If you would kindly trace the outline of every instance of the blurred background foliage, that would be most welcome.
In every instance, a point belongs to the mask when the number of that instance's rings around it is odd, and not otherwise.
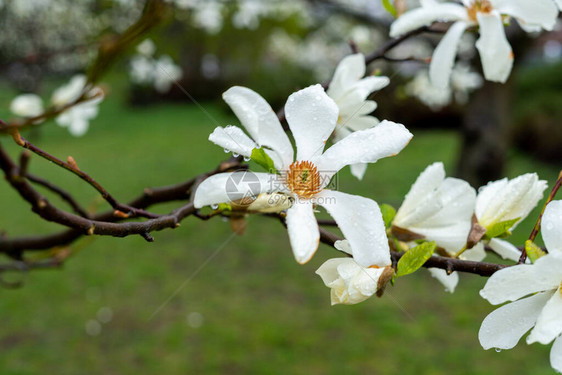
[[[285,230],[278,222],[249,217],[246,235],[233,237],[229,224],[217,219],[205,223],[190,217],[176,230],[156,233],[152,245],[139,238],[84,238],[70,247],[76,253],[61,270],[4,275],[11,280],[24,280],[22,290],[1,289],[0,374],[258,373],[505,374],[520,373],[551,374],[548,358],[549,346],[520,344],[516,349],[499,353],[481,350],[477,337],[478,325],[493,308],[477,296],[486,279],[464,274],[455,294],[449,294],[423,270],[398,282],[380,299],[374,298],[355,306],[329,307],[329,291],[313,271],[336,252],[322,245],[310,264],[298,267],[292,256]],[[377,1],[175,1],[171,6],[163,23],[146,35],[155,45],[154,59],[168,55],[181,70],[181,78],[162,93],[150,84],[131,81],[131,62],[140,53],[132,47],[101,82],[108,95],[85,138],[74,138],[50,121],[25,136],[63,160],[69,155],[121,201],[127,201],[145,188],[177,183],[215,167],[226,155],[206,140],[214,126],[239,123],[222,102],[219,94],[232,85],[249,86],[279,109],[292,91],[330,78],[339,59],[352,51],[347,42],[353,39],[362,52],[369,53],[382,44],[391,19]],[[14,0],[1,2],[0,21],[5,26],[0,34],[0,118],[10,118],[9,103],[18,92],[36,92],[45,98],[72,74],[84,71],[95,56],[97,42],[130,26],[141,13],[143,1]],[[370,167],[362,184],[352,178],[346,168],[340,178],[340,189],[398,207],[416,176],[429,164],[442,159],[449,175],[454,175],[464,140],[461,130],[471,102],[429,108],[407,93],[406,86],[425,65],[415,62],[392,64],[377,62],[370,69],[392,78],[392,85],[372,97],[380,104],[374,115],[402,122],[416,135],[410,145],[396,157]],[[533,171],[553,185],[561,161],[562,64],[560,60],[560,31],[529,39],[507,86],[510,106],[502,175],[510,177]],[[6,183],[0,186],[0,229],[9,236],[50,233],[60,228],[39,219]],[[71,190],[93,212],[108,208],[88,185],[43,160],[33,157],[30,170]],[[436,38],[424,36],[394,51],[394,56],[430,57]],[[538,214],[537,208],[513,235],[513,243],[523,243]],[[2,143],[15,158],[20,150],[7,139]],[[168,212],[175,205],[158,206],[157,212]],[[200,103],[204,111],[194,104],[181,88]],[[264,10],[263,4],[274,4],[274,10]],[[477,71],[478,58],[470,60]]]

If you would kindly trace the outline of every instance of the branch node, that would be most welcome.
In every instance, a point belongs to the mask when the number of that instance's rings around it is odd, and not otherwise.
[[[15,142],[20,146],[24,147],[26,143],[25,142],[21,136],[20,132],[16,129],[15,128],[11,128],[10,131],[10,133]]]
[[[67,162],[70,166],[76,170],[80,170],[80,169],[77,164],[75,160],[72,156],[68,156],[67,158]]]
[[[114,210],[113,215],[120,218],[125,218],[123,219],[129,218],[130,214],[124,212],[119,210]]]
[[[95,230],[95,226],[93,223],[92,225],[87,231],[87,235],[93,235]]]
[[[147,242],[154,242],[154,238],[149,234],[151,233],[145,232],[144,232],[140,234]]]
[[[44,199],[42,198],[37,201],[37,207],[40,209],[45,209],[43,208],[47,207],[47,201]]]

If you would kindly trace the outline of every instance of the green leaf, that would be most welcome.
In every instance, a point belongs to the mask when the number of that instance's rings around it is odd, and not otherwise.
[[[391,2],[390,0],[382,0],[382,4],[385,10],[390,13],[390,14],[396,18],[397,16],[397,12],[394,6]]]
[[[389,228],[396,214],[396,212],[395,208],[390,205],[386,204],[382,204],[379,206],[381,211],[384,223],[386,228]]]
[[[512,234],[509,230],[514,224],[520,220],[520,218],[515,218],[515,219],[499,222],[487,228],[485,236],[486,239],[491,239],[497,237],[506,237]]]
[[[230,204],[228,203],[220,203],[218,208],[217,210],[224,212],[232,211],[232,208]]]
[[[396,276],[398,277],[406,275],[414,272],[422,266],[432,255],[437,247],[435,242],[426,242],[422,244],[412,248],[403,255],[398,262],[397,267],[397,271]]]
[[[252,160],[265,169],[269,172],[272,173],[276,173],[276,171],[273,160],[268,156],[264,149],[260,148],[253,148],[251,156],[251,160]]]
[[[533,263],[539,258],[547,254],[531,240],[527,240],[525,243],[525,247],[526,253],[528,257],[531,261]]]

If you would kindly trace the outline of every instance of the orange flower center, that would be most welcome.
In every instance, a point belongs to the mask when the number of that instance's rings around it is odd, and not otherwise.
[[[467,7],[467,12],[469,17],[472,21],[477,22],[477,13],[490,13],[493,9],[493,8],[489,0],[474,0],[471,4],[471,5]]]
[[[316,166],[312,163],[308,161],[297,161],[290,165],[290,166],[286,173],[286,183],[290,190],[298,196],[302,198],[310,198],[322,190],[321,185],[321,178]]]

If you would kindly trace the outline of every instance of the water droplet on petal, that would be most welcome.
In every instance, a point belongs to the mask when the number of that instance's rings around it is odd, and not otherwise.
[[[225,153],[229,153],[231,151],[225,148],[224,151]]]
[[[501,353],[501,349],[499,348],[495,348],[495,351],[499,353],[500,351]]]
[[[251,159],[252,158],[248,156],[244,156],[243,160],[244,158],[244,161],[250,161]]]
[[[215,210],[219,208],[219,205],[217,204],[213,204],[212,203],[211,208]]]
[[[233,152],[232,156],[233,154],[233,157],[237,157],[240,155],[237,153]]]

